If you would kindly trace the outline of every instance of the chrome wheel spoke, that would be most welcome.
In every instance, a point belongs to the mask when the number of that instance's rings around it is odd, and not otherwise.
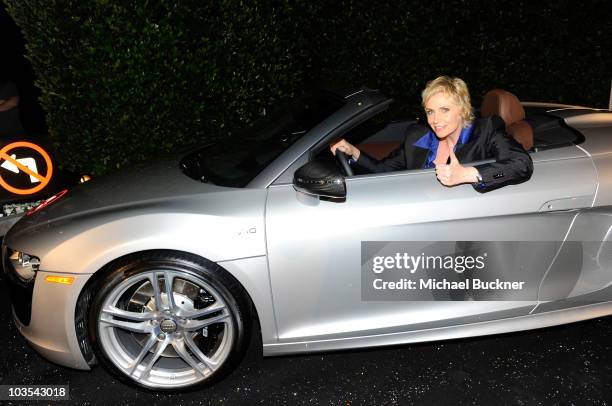
[[[128,368],[128,375],[132,375],[138,366],[146,355],[157,341],[158,341],[154,335],[151,335],[149,339],[143,347],[140,353]]]
[[[187,320],[183,326],[183,330],[188,331],[194,331],[208,326],[212,324],[224,322],[228,320],[230,316],[224,312],[223,314],[202,320]]]
[[[206,367],[212,371],[216,369],[217,363],[203,354],[199,348],[193,340],[193,338],[189,334],[185,334],[184,339],[185,343],[187,346],[201,362],[205,364]]]
[[[216,303],[212,305],[202,309],[198,309],[193,311],[181,311],[177,312],[177,316],[187,319],[197,319],[208,315],[225,309],[225,306]]]
[[[155,363],[160,357],[163,352],[166,348],[169,343],[168,339],[163,341],[159,341],[156,350],[148,364],[145,367],[141,374],[139,379],[143,379],[147,377]]]
[[[172,343],[175,350],[180,357],[189,365],[202,375],[205,376],[205,371],[199,363],[190,355],[185,346],[184,340],[176,340]]]
[[[166,291],[168,308],[172,311],[175,307],[174,299],[173,294],[173,286],[174,276],[171,272],[167,271],[164,272],[165,289]]]
[[[152,286],[154,294],[155,308],[158,312],[164,310],[162,309],[161,292],[159,286],[158,274],[154,272],[150,274],[149,274],[148,278]]]
[[[107,324],[108,326],[117,328],[133,332],[138,333],[146,334],[151,332],[153,328],[147,321],[140,322],[122,321],[106,317],[100,318],[100,322]]]
[[[118,317],[130,320],[131,321],[146,321],[151,320],[155,318],[155,314],[151,312],[133,312],[120,309],[114,306],[106,306],[102,311],[103,313],[108,315],[112,317]]]

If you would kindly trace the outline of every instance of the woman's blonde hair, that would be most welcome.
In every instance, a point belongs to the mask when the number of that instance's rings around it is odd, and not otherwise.
[[[424,109],[427,102],[433,95],[442,92],[453,97],[459,107],[461,116],[465,127],[467,127],[474,119],[468,88],[465,82],[459,78],[454,78],[447,76],[440,76],[435,79],[427,83],[426,87],[422,92],[422,105]]]

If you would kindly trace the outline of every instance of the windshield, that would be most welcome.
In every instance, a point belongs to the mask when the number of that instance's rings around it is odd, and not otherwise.
[[[181,162],[181,168],[186,175],[206,183],[232,187],[244,187],[277,157],[311,129],[345,104],[345,99],[330,93],[319,93],[291,100],[281,101],[269,109],[264,109],[261,118],[248,130],[206,146],[186,156]]]

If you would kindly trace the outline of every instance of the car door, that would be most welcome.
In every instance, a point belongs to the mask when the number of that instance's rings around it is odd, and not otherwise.
[[[524,315],[533,309],[537,301],[537,290],[548,265],[554,257],[580,207],[588,207],[592,202],[596,184],[595,174],[590,158],[574,146],[534,153],[534,174],[528,182],[503,188],[484,194],[477,193],[469,184],[448,188],[438,184],[433,170],[417,170],[350,177],[346,179],[347,195],[345,202],[325,200],[298,192],[288,183],[273,184],[269,189],[266,208],[266,234],[269,269],[280,342],[332,339],[410,331]],[[476,241],[535,242],[520,246],[513,259],[532,293],[527,299],[483,301],[422,299],[407,293],[403,300],[365,301],[362,294],[361,248],[364,241],[448,241]]]
[[[531,266],[523,266],[523,278],[535,291],[579,210],[591,204],[595,191],[596,181],[592,163],[584,153],[572,146],[533,154],[534,174],[528,182],[479,195],[469,184],[446,189],[436,181],[433,170],[405,171],[379,175],[358,176],[347,179],[347,199],[341,203],[324,200],[298,192],[289,183],[270,186],[266,209],[266,233],[270,274],[280,341],[338,338],[416,330],[516,316],[528,313],[537,302],[537,296],[531,296],[531,300],[462,301],[426,300],[408,295],[403,300],[383,301],[367,301],[362,298],[361,245],[362,241],[493,241],[520,242],[533,241],[532,249],[526,251],[523,243],[518,261],[532,258]]]

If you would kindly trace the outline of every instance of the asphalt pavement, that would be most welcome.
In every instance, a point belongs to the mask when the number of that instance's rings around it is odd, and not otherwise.
[[[520,405],[612,405],[612,317],[528,332],[414,345],[310,355],[262,358],[261,343],[256,337],[252,340],[247,356],[238,368],[224,380],[211,388],[180,394],[158,394],[132,388],[114,379],[100,366],[88,371],[78,371],[53,364],[40,357],[22,338],[11,320],[10,307],[4,285],[0,297],[0,340],[3,344],[0,360],[0,385],[70,385],[71,403],[77,404],[122,404],[223,405],[257,404],[270,405],[362,405],[455,405],[464,404],[487,405],[513,404]]]

